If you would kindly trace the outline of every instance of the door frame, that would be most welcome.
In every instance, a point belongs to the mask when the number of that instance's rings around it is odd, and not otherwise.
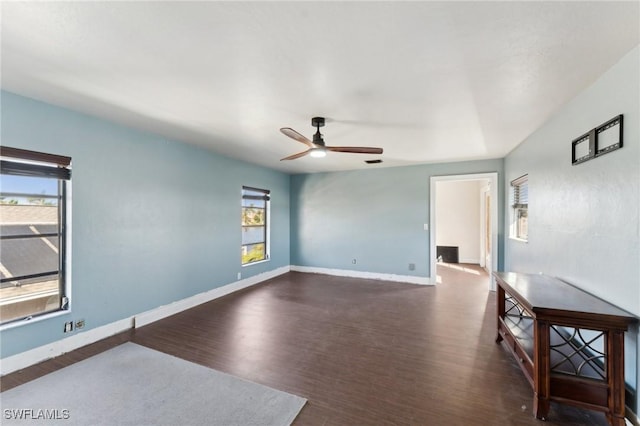
[[[466,181],[489,180],[490,184],[491,208],[491,244],[492,248],[491,271],[497,271],[498,267],[499,248],[498,243],[498,207],[499,203],[498,184],[498,172],[450,175],[432,176],[430,178],[430,248],[430,278],[431,284],[436,284],[437,279],[436,264],[436,223],[435,219],[437,182],[448,181]],[[489,290],[495,291],[496,286],[494,277],[490,274],[489,286]]]
[[[491,240],[491,237],[487,238],[487,198],[491,204],[492,202],[490,189],[491,187],[490,183],[486,186],[480,188],[480,218],[481,222],[480,227],[480,266],[482,267],[490,273],[492,265],[487,265],[486,259],[487,257],[487,252],[486,248],[487,239]],[[491,251],[490,255],[493,256],[493,248],[490,241],[489,248],[490,246]],[[492,225],[489,222],[488,226],[490,230]],[[489,220],[491,217],[491,211],[489,211]]]

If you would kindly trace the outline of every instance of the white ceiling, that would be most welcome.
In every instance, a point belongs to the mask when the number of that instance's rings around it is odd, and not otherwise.
[[[639,2],[585,2],[2,2],[2,89],[208,148],[222,154],[291,173],[327,171],[502,157],[545,122],[553,113],[640,43]],[[383,165],[369,166],[362,161],[376,156],[333,153],[322,159],[309,158],[283,162],[278,159],[303,150],[305,146],[279,133],[279,127],[291,127],[311,138],[314,131],[309,120],[314,116],[327,116],[328,124],[322,130],[327,145],[384,147]]]

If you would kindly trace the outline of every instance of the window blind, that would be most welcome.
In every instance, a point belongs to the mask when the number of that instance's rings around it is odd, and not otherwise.
[[[527,208],[528,204],[528,175],[524,175],[516,179],[511,182],[512,190],[512,208]]]
[[[2,174],[32,177],[40,177],[66,180],[70,180],[71,176],[71,171],[70,167],[71,161],[70,157],[48,154],[16,148],[4,147],[0,147],[0,168]]]

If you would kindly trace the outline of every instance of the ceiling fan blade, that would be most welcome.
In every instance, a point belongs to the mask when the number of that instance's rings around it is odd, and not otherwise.
[[[304,151],[281,159],[280,161],[289,160],[293,160],[304,156],[308,154],[311,150],[311,149]]]
[[[370,154],[383,154],[383,148],[367,147],[345,147],[341,146],[339,147],[335,147],[327,146],[326,149],[330,151],[337,152],[355,153]]]
[[[291,128],[285,127],[286,128],[281,128],[280,131],[285,135],[310,147],[311,148],[315,148],[316,146],[313,142],[301,134]]]

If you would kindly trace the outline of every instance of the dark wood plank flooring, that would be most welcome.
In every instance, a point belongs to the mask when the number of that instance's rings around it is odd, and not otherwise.
[[[438,270],[442,283],[434,287],[292,272],[135,330],[105,340],[2,378],[2,391],[10,388],[129,340],[151,348],[259,383],[308,398],[308,402],[296,420],[295,425],[591,425],[606,425],[603,414],[553,404],[548,421],[544,424],[532,417],[532,390],[507,350],[495,342],[495,295],[487,290],[487,275],[475,265],[439,265]]]

